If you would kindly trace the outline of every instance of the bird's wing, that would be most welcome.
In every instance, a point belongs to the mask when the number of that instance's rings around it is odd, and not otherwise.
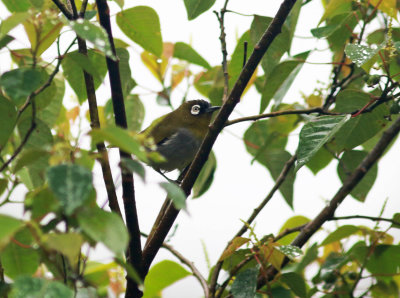
[[[140,133],[144,135],[147,137],[152,137],[154,141],[155,144],[159,145],[163,143],[168,140],[171,136],[177,132],[177,127],[173,127],[168,119],[170,117],[170,113],[160,117],[153,121],[153,122],[150,127],[149,127]]]

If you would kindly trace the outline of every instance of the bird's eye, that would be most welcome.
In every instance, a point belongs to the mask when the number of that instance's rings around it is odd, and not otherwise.
[[[200,111],[200,106],[198,105],[193,105],[191,109],[191,114],[194,115],[198,115]]]

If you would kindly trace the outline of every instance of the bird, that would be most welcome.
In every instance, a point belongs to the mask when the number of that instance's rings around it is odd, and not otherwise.
[[[188,167],[193,160],[208,130],[208,127],[211,121],[213,112],[219,109],[221,106],[213,106],[208,102],[201,99],[184,101],[177,109],[156,119],[145,129],[138,134],[143,138],[150,141],[151,146],[145,146],[146,150],[157,152],[164,158],[149,160],[148,164],[163,176],[169,180],[164,174],[177,169],[182,172]]]

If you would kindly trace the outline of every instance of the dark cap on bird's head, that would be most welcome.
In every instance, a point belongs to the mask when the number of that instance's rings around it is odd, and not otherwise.
[[[196,99],[198,100],[192,100],[184,102],[178,109],[182,109],[190,111],[190,114],[194,116],[211,113],[219,109],[221,107],[217,106],[212,106],[210,103],[206,101],[201,99]]]

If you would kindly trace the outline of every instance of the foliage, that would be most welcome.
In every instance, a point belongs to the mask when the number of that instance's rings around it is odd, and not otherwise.
[[[192,274],[199,280],[206,297],[259,297],[266,295],[277,297],[311,297],[316,294],[326,297],[346,296],[397,297],[400,291],[400,247],[394,240],[392,231],[400,227],[398,212],[391,218],[364,216],[354,213],[343,219],[362,218],[377,222],[374,228],[353,224],[339,225],[321,240],[309,240],[305,249],[295,241],[301,233],[315,234],[315,220],[301,215],[289,217],[277,235],[257,235],[252,222],[278,190],[292,210],[299,199],[294,190],[296,176],[307,167],[316,175],[330,165],[337,165],[337,175],[343,186],[344,200],[347,194],[363,203],[378,177],[378,159],[390,149],[390,142],[384,143],[388,128],[398,121],[400,110],[400,31],[397,20],[399,5],[395,0],[338,0],[322,1],[324,8],[318,27],[311,30],[313,38],[326,41],[332,60],[323,62],[332,65],[330,81],[310,94],[304,94],[302,102],[290,102],[286,95],[295,80],[301,80],[301,70],[315,49],[293,54],[292,48],[297,22],[303,7],[316,0],[297,0],[287,17],[278,16],[282,24],[276,37],[272,31],[277,22],[271,16],[253,15],[251,24],[238,39],[231,56],[226,54],[224,15],[232,13],[222,1],[183,0],[188,22],[223,6],[216,14],[220,24],[223,66],[212,64],[191,44],[184,41],[166,42],[162,37],[163,25],[156,10],[148,6],[130,6],[122,0],[114,0],[120,8],[111,15],[111,24],[122,31],[114,38],[107,26],[107,1],[1,0],[8,11],[0,24],[0,49],[8,54],[12,62],[1,69],[0,82],[0,208],[21,202],[25,211],[23,216],[0,214],[0,297],[106,297],[110,291],[116,296],[133,289],[136,294],[126,292],[126,297],[133,297],[143,288],[145,297],[159,297],[165,288]],[[163,158],[144,149],[140,131],[146,110],[150,112],[149,103],[142,103],[138,73],[131,70],[133,58],[144,66],[160,85],[151,90],[155,100],[151,104],[173,107],[181,89],[185,90],[179,101],[184,101],[189,91],[197,92],[214,104],[234,107],[243,93],[252,88],[257,97],[259,114],[225,123],[228,125],[252,120],[241,138],[251,159],[266,168],[276,185],[226,246],[206,280],[193,264],[167,244],[163,244],[183,265],[166,259],[149,268],[168,232],[168,227],[161,240],[153,235],[164,227],[163,220],[172,225],[180,209],[187,209],[187,191],[181,190],[191,182],[160,182],[172,204],[166,202],[148,238],[150,242],[157,238],[158,247],[145,245],[141,260],[140,233],[138,228],[132,173],[137,174],[147,186],[146,170],[140,163]],[[216,174],[225,170],[217,168],[219,151],[213,151],[191,187],[195,198],[200,198],[211,188]],[[110,210],[99,204],[100,193],[93,181],[96,162],[101,165]],[[258,67],[242,63],[262,49],[258,42],[267,29],[271,42]],[[101,244],[114,256],[109,263],[94,262],[87,252]],[[96,93],[108,74],[112,97],[102,106],[96,102]],[[339,204],[329,206],[317,217],[320,224],[335,220],[334,213]],[[116,190],[118,170],[121,174],[125,215],[120,211]],[[118,168],[111,170],[108,157],[113,147],[119,148],[121,159]],[[241,93],[229,98],[247,71],[250,75]],[[288,140],[295,137],[299,140],[296,152],[290,148]],[[20,34],[26,35],[29,48],[20,48]],[[391,226],[383,230],[383,221],[391,222]],[[82,142],[83,137],[90,138],[91,144]],[[374,162],[367,167],[363,164],[374,158]],[[91,126],[90,130],[83,129],[82,123]],[[218,274],[222,270],[228,273],[222,278]],[[242,45],[247,42],[247,57]],[[216,56],[220,49],[210,49]],[[167,216],[175,208],[175,216]],[[130,51],[132,45],[140,50]]]

